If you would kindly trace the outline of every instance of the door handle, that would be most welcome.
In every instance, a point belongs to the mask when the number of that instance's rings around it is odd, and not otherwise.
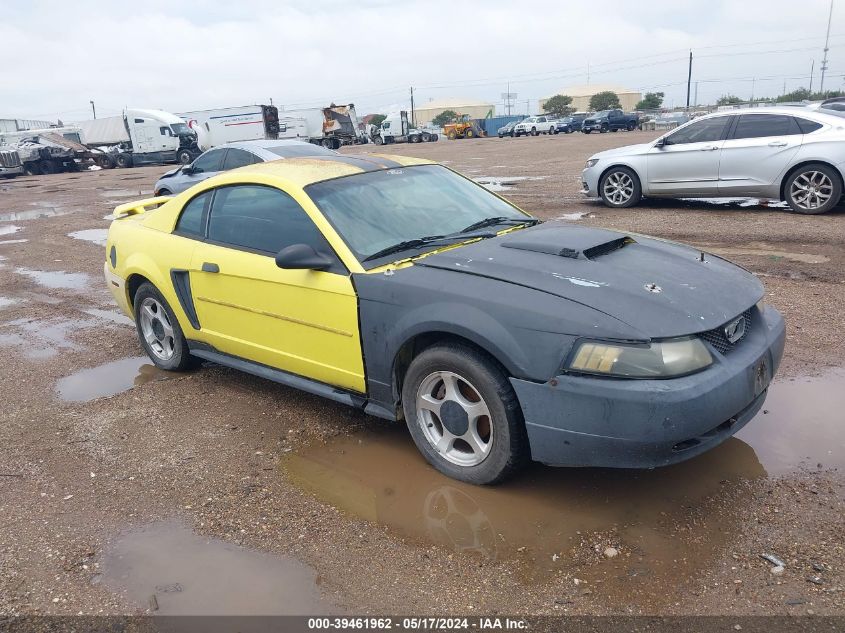
[[[201,268],[203,272],[212,273],[219,273],[219,267],[216,263],[204,262]]]
[[[709,146],[701,148],[701,151],[714,151],[718,149],[718,147],[716,146]]]
[[[788,145],[789,144],[785,141],[773,141],[768,143],[768,146],[773,147],[783,147]]]

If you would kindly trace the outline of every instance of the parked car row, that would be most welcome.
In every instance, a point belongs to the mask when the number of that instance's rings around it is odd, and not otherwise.
[[[636,113],[628,115],[619,109],[614,109],[591,113],[577,113],[558,119],[548,115],[531,116],[519,121],[511,122],[501,127],[497,131],[499,138],[546,134],[570,133],[580,131],[588,134],[594,131],[602,133],[623,130],[631,131],[639,127],[639,117]]]

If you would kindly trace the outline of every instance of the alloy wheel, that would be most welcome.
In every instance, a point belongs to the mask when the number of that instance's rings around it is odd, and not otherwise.
[[[427,441],[445,460],[460,466],[467,467],[479,465],[489,454],[492,447],[493,433],[492,418],[488,407],[478,390],[466,379],[455,373],[447,371],[437,371],[427,376],[420,384],[416,396],[417,421]]]
[[[141,304],[140,313],[140,325],[142,334],[149,348],[156,357],[163,361],[168,361],[173,356],[175,344],[174,331],[169,318],[162,304],[154,298],[146,297]]]
[[[603,192],[607,200],[616,205],[624,204],[630,200],[634,191],[634,184],[632,179],[626,172],[613,172],[604,179]]]
[[[815,210],[825,205],[830,199],[833,194],[833,183],[826,173],[814,170],[801,173],[791,182],[790,195],[795,205],[805,210]]]

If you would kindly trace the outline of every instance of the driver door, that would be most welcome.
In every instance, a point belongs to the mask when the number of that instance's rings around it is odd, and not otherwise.
[[[221,352],[325,383],[360,392],[365,392],[364,374],[358,323],[357,298],[347,270],[308,215],[291,196],[273,187],[245,184],[221,187],[215,190],[208,217],[206,239],[196,246],[190,269],[191,289],[203,340]],[[280,269],[275,262],[277,251],[294,244],[307,244],[333,261],[327,271]]]
[[[729,126],[730,116],[720,116],[695,121],[664,137],[664,145],[652,147],[647,156],[647,193],[682,196],[686,193],[690,195],[717,195],[718,191],[720,157],[725,135]]]

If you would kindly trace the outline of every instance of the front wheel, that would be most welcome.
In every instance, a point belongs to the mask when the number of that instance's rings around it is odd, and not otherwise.
[[[609,207],[618,208],[626,208],[636,205],[640,200],[642,196],[640,180],[634,171],[626,167],[614,167],[607,171],[601,178],[599,184],[599,193],[604,204]]]
[[[194,359],[189,352],[187,342],[175,315],[167,302],[155,286],[148,282],[144,282],[135,293],[133,304],[136,327],[140,343],[154,364],[161,369],[172,371],[183,371],[190,368],[194,363]]]
[[[457,137],[457,133],[453,130],[451,131],[449,131],[447,135],[449,140],[455,140]]]
[[[821,214],[833,209],[838,203],[842,194],[842,184],[838,172],[824,164],[808,164],[794,171],[787,176],[784,188],[785,199],[793,211],[802,214]]]
[[[185,165],[190,164],[193,159],[193,154],[188,150],[180,150],[177,155],[177,158],[180,164]]]
[[[427,461],[447,476],[474,484],[492,484],[504,480],[528,460],[528,442],[521,410],[515,394],[506,376],[492,360],[476,350],[463,345],[439,345],[425,350],[413,360],[405,377],[402,391],[403,409],[412,438]]]
[[[467,129],[465,132],[465,137],[468,138],[474,138],[476,135],[473,129]]]
[[[117,167],[122,168],[128,168],[132,167],[133,163],[132,156],[127,153],[122,153],[117,155],[116,159],[116,163]]]
[[[588,129],[584,129],[581,131],[585,134],[590,134],[591,132],[592,131]]]

